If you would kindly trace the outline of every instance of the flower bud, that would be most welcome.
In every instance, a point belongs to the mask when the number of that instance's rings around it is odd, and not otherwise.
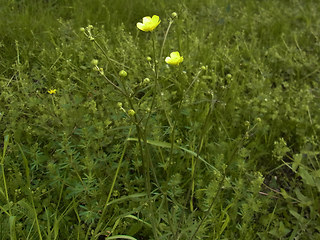
[[[123,105],[121,102],[118,102],[117,105],[120,109],[124,106]]]
[[[81,27],[80,30],[81,32],[85,32],[85,28]]]
[[[178,14],[176,12],[172,12],[171,15],[172,18],[177,18]]]
[[[132,117],[136,114],[134,110],[133,109],[129,109],[131,110],[128,110],[128,114],[131,118]]]
[[[92,65],[97,66],[98,64],[98,60],[97,59],[93,59],[91,62]]]
[[[149,78],[145,78],[143,81],[144,84],[148,84],[150,81],[150,79]]]
[[[128,76],[127,75],[127,72],[125,70],[121,70],[119,73],[119,76],[124,77]]]
[[[150,62],[152,59],[149,55],[146,59],[148,59],[146,60]]]

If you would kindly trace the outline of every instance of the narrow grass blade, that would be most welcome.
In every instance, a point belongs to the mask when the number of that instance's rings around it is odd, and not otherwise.
[[[10,216],[9,218],[10,234],[10,238],[11,240],[15,240],[17,239],[16,236],[16,231],[15,226],[16,226],[15,224],[16,220],[16,216]]]
[[[112,201],[110,201],[107,205],[109,206],[115,203],[124,201],[136,198],[144,197],[148,195],[145,193],[135,193],[137,194],[127,195],[129,196],[124,196],[118,199],[116,199]]]
[[[4,138],[4,144],[2,156],[1,162],[0,166],[1,165],[2,174],[4,190],[0,189],[1,191],[5,197],[8,203],[9,203],[9,198],[7,186],[5,172],[4,165],[4,161],[6,152],[9,142],[9,135],[6,135]],[[9,208],[9,212],[11,215],[11,211]]]
[[[219,170],[214,167],[214,166],[209,163],[195,152],[183,147],[179,146],[175,144],[172,146],[176,149],[179,149],[184,151],[193,156],[197,158],[211,168],[216,171],[219,172]],[[154,146],[165,148],[171,148],[171,144],[167,142],[164,142],[152,140],[147,140],[147,143]],[[136,138],[128,138],[127,141],[138,141],[138,139]]]
[[[2,166],[4,162],[4,159],[6,152],[9,142],[9,135],[6,135],[4,138],[4,144],[2,156],[1,163]]]
[[[20,145],[20,144],[17,143],[18,146],[22,156],[25,167],[27,183],[28,188],[30,192],[30,199],[32,206],[32,207],[34,214],[34,220],[36,224],[37,231],[39,236],[39,239],[41,240],[43,239],[42,236],[38,219],[37,212],[35,206],[33,197],[31,189],[31,182],[30,173],[30,169],[28,165],[28,161]]]
[[[106,240],[113,239],[125,239],[134,240],[138,240],[135,238],[130,236],[124,235],[114,235],[116,236],[107,237]]]

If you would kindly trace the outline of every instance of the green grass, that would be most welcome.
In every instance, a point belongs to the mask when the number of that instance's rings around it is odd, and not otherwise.
[[[320,239],[320,165],[319,161],[320,109],[319,99],[320,5],[316,0],[231,1],[223,0],[138,1],[78,0],[73,1],[55,0],[44,1],[0,0],[0,168],[0,239],[176,239]],[[137,29],[136,24],[145,16],[159,15],[162,23],[150,34]],[[179,51],[185,60],[178,66],[168,66],[164,60],[172,51]],[[84,28],[88,36],[88,25],[94,39],[90,40],[79,28]],[[125,70],[128,76],[119,76],[120,70]],[[176,12],[179,17],[172,19],[171,12]],[[55,94],[48,94],[49,89],[57,89]]]

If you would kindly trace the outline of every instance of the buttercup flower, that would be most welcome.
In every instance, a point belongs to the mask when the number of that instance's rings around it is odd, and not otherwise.
[[[152,18],[149,16],[144,17],[142,23],[140,22],[137,23],[137,28],[138,28],[143,31],[146,32],[152,31],[160,24],[161,20],[159,20],[159,16],[155,15],[153,15]]]
[[[47,93],[51,94],[51,95],[56,93],[56,89],[51,89],[47,91],[49,92]]]
[[[176,52],[172,52],[170,55],[170,57],[166,57],[165,62],[171,65],[179,65],[183,60],[183,56],[180,56],[180,54],[177,50]]]

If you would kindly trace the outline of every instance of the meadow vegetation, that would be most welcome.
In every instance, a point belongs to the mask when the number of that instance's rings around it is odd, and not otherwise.
[[[316,0],[214,0],[157,0],[109,0],[0,0],[0,239],[129,239],[133,240],[252,239],[320,239],[320,100],[320,39],[320,3]],[[150,33],[138,29],[136,24],[144,17],[158,15],[161,21]],[[167,64],[165,60],[174,51],[184,57],[174,65]]]

